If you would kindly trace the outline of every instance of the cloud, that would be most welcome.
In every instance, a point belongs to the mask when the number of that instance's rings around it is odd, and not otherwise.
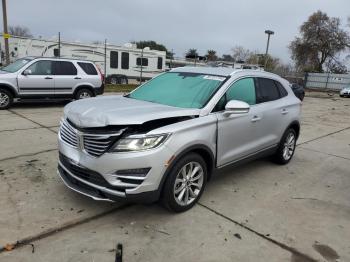
[[[349,0],[321,0],[317,1],[285,0],[247,0],[243,1],[227,0],[214,1],[206,0],[118,0],[105,0],[101,1],[81,0],[70,1],[66,0],[26,0],[12,0],[7,2],[9,25],[24,25],[31,29],[33,34],[49,38],[61,31],[63,40],[89,42],[97,40],[103,41],[106,37],[110,43],[121,44],[134,40],[155,40],[166,45],[170,49],[174,49],[176,56],[183,56],[187,49],[196,48],[202,55],[209,49],[217,50],[221,54],[230,52],[231,48],[236,45],[241,45],[252,50],[264,52],[266,44],[265,29],[270,29],[276,32],[271,38],[270,53],[287,62],[290,56],[287,46],[298,32],[298,28],[307,18],[310,14],[320,9],[330,15],[342,18],[345,26],[346,19],[350,5]]]

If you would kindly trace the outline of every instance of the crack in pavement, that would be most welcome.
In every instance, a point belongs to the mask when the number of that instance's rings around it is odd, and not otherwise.
[[[56,234],[67,230],[80,225],[85,224],[93,220],[95,220],[113,213],[121,211],[133,205],[129,204],[125,204],[115,208],[80,220],[81,219],[75,220],[77,221],[68,222],[60,226],[49,229],[42,232],[38,234],[31,236],[18,240],[14,243],[9,244],[9,245],[14,248],[10,251],[17,249],[26,245],[30,245],[31,243],[51,236]],[[7,250],[6,249],[5,246],[0,246],[0,254]]]
[[[347,160],[350,160],[350,158],[345,157],[337,155],[332,154],[330,153],[324,152],[317,150],[303,147],[302,145],[300,148],[306,150],[319,153],[324,154],[326,155],[335,157],[340,158]]]
[[[309,143],[310,142],[312,142],[316,140],[324,138],[331,135],[339,133],[346,130],[350,129],[350,127],[347,127],[340,130],[336,131],[335,131],[319,137],[312,139],[311,139],[307,141],[302,142],[302,143],[296,145],[298,146]]]
[[[308,255],[301,252],[296,249],[276,240],[273,239],[241,223],[217,211],[199,202],[197,202],[198,205],[221,217],[245,229],[266,240],[293,254],[303,258],[305,262],[315,262],[319,261],[313,258]]]
[[[33,156],[43,153],[54,151],[58,151],[58,149],[56,148],[52,149],[49,149],[33,153],[24,154],[11,157],[0,159],[0,161],[4,161],[9,160],[20,158],[22,157]]]
[[[48,129],[49,131],[54,133],[57,134],[56,132],[50,129],[50,127],[48,127],[39,123],[40,122],[37,122],[19,113],[12,110],[7,110],[10,112],[29,121],[30,121],[35,124],[40,126],[40,127]]]
[[[4,132],[19,131],[27,130],[40,129],[55,128],[60,126],[55,126],[43,127],[39,126],[39,127],[22,128],[14,129],[10,129],[0,130],[0,133]]]

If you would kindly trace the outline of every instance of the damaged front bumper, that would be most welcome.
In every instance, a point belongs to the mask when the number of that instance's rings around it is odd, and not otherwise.
[[[119,153],[113,153],[107,152],[98,157],[92,156],[83,151],[68,144],[59,136],[59,152],[58,174],[67,187],[77,192],[90,197],[96,200],[113,201],[117,201],[124,200],[132,202],[136,202],[147,203],[156,201],[160,193],[160,184],[167,168],[166,164],[173,154],[165,145],[155,149],[141,152]]]

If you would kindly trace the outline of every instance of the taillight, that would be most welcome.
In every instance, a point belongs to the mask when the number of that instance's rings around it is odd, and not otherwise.
[[[98,67],[100,66],[96,66],[100,74],[100,76],[102,83],[104,83],[105,77],[100,68]]]

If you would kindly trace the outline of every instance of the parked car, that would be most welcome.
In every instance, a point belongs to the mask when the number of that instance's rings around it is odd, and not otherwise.
[[[276,75],[262,71],[246,70],[235,70],[231,68],[195,67],[182,67],[164,73],[145,83],[126,96],[110,96],[72,102],[65,107],[59,133],[59,155],[58,174],[69,188],[98,200],[125,200],[135,202],[152,202],[160,199],[168,209],[178,212],[188,210],[197,202],[214,170],[230,165],[268,155],[273,155],[273,159],[280,164],[286,164],[292,159],[300,130],[300,116],[301,102],[293,93],[287,81]]]
[[[296,97],[298,97],[302,102],[305,96],[305,92],[303,86],[295,83],[292,83],[291,86],[292,89]]]
[[[10,107],[15,98],[25,99],[46,98],[68,98],[81,99],[95,96],[103,93],[104,89],[103,80],[103,76],[97,67],[91,61],[85,61],[66,59],[45,58],[33,57],[27,57],[18,60],[11,64],[2,68],[0,72],[0,109],[6,109]]]
[[[340,97],[350,97],[350,86],[347,86],[343,88],[340,92]]]

